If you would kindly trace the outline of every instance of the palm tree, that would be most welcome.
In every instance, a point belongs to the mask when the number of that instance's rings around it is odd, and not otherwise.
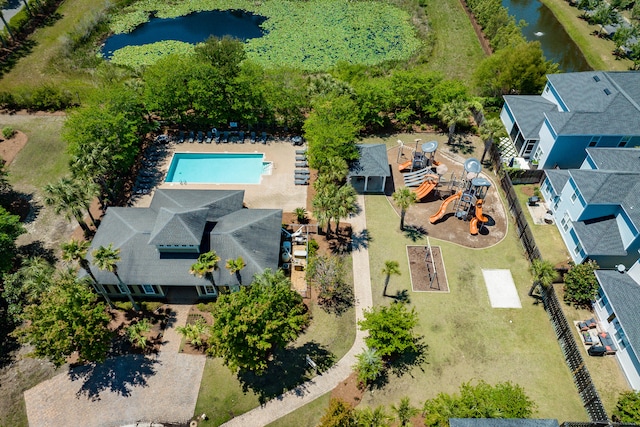
[[[392,410],[396,415],[402,427],[407,426],[413,416],[417,415],[418,409],[412,406],[408,397],[401,398],[400,405],[392,405]]]
[[[404,231],[404,222],[406,213],[409,207],[410,207],[417,202],[417,197],[415,193],[410,188],[406,187],[402,187],[397,190],[392,194],[392,198],[401,210],[400,230]]]
[[[399,262],[392,260],[386,260],[385,265],[382,270],[382,274],[386,276],[385,281],[383,292],[383,296],[386,296],[387,287],[390,280],[390,275],[396,275],[400,276],[401,272],[399,268]]]
[[[330,211],[331,205],[331,198],[328,194],[328,191],[318,191],[314,197],[312,201],[313,215],[317,219],[319,228],[320,231],[326,225],[327,229],[325,234],[330,235],[330,225],[331,215]]]
[[[334,193],[331,201],[330,216],[334,219],[336,227],[335,228],[336,233],[338,233],[340,219],[347,218],[358,211],[357,198],[357,194],[353,186],[349,184],[345,184],[339,188],[337,192]]]
[[[333,156],[328,158],[326,162],[320,169],[320,174],[324,177],[330,182],[340,184],[345,182],[347,175],[349,170],[347,162],[341,157],[337,156]]]
[[[536,287],[540,287],[543,289],[547,289],[559,276],[558,272],[555,269],[553,264],[548,261],[540,259],[534,259],[531,264],[530,269],[529,269],[534,278],[534,281],[528,295],[532,296]]]
[[[384,363],[381,356],[375,348],[366,347],[361,354],[356,355],[357,361],[356,365],[354,367],[357,373],[358,379],[360,383],[366,385],[376,380],[382,372],[384,368]]]
[[[77,261],[80,267],[84,269],[93,282],[97,291],[102,295],[109,306],[113,308],[113,305],[104,288],[97,280],[90,267],[90,263],[86,258],[90,242],[84,240],[80,241],[71,239],[69,242],[61,244],[63,261],[68,262]]]
[[[305,208],[303,207],[298,207],[294,209],[294,213],[296,217],[296,220],[301,224],[306,223],[307,219],[307,212]]]
[[[499,118],[491,118],[489,119],[485,119],[480,126],[480,135],[484,143],[484,150],[480,162],[483,163],[486,155],[489,150],[493,144],[495,139],[500,137],[506,136],[506,132],[504,126]]]
[[[126,328],[127,336],[130,342],[135,346],[143,350],[147,345],[147,336],[144,334],[147,333],[151,330],[151,324],[149,320],[145,318],[127,327]]]
[[[213,249],[200,255],[195,263],[191,265],[189,273],[200,278],[204,277],[208,280],[215,286],[213,275],[212,272],[218,269],[218,263],[221,259]]]
[[[231,275],[235,274],[237,279],[240,284],[242,283],[240,272],[246,265],[246,264],[242,257],[239,256],[237,259],[227,259],[225,267],[229,270]]]
[[[94,264],[101,270],[109,271],[115,275],[121,288],[124,288],[127,296],[131,303],[134,310],[139,310],[138,306],[132,296],[128,287],[121,279],[118,273],[118,268],[117,264],[120,260],[120,249],[114,249],[112,244],[106,247],[102,246],[92,252],[93,260]]]
[[[11,29],[6,20],[2,11],[1,6],[0,8],[0,19],[3,23],[4,24],[4,28],[6,28],[9,35],[14,42],[15,42],[15,37]]]
[[[369,408],[365,408],[358,412],[358,426],[363,427],[388,427],[391,425],[391,421],[393,421],[393,417],[389,415],[386,411],[384,406],[379,406],[374,409]]]
[[[69,221],[73,216],[85,232],[89,234],[90,230],[84,219],[84,212],[88,212],[93,225],[95,226],[95,221],[89,209],[92,198],[95,196],[95,186],[86,182],[82,182],[68,177],[63,177],[57,182],[52,184],[48,184],[44,187],[45,199],[44,197],[45,204],[54,207],[54,211],[58,214],[65,213],[65,216]]]
[[[443,123],[448,127],[449,134],[448,135],[448,143],[451,144],[456,127],[459,124],[467,123],[470,114],[468,103],[462,100],[453,100],[455,101],[443,104],[438,114],[438,116]]]

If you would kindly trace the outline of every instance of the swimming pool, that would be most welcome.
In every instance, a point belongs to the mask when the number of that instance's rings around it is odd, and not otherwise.
[[[183,183],[187,184],[196,183],[237,184],[260,184],[262,174],[270,174],[272,163],[264,161],[264,153],[175,153],[171,161],[165,182],[170,183]]]

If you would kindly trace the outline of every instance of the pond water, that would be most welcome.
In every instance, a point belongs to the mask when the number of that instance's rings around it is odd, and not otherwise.
[[[502,5],[508,9],[510,14],[514,16],[517,21],[524,20],[529,24],[521,30],[528,41],[540,41],[545,57],[549,60],[558,63],[561,70],[567,72],[587,71],[591,69],[580,51],[550,10],[538,0],[502,0]]]
[[[105,57],[110,58],[113,52],[126,46],[133,45],[142,45],[167,40],[175,40],[194,44],[205,41],[211,35],[219,37],[228,36],[244,41],[248,39],[261,37],[264,33],[260,27],[266,18],[262,16],[239,10],[231,10],[229,11],[210,11],[194,13],[182,17],[167,19],[151,18],[149,22],[143,24],[130,33],[113,35],[106,40],[101,52]]]

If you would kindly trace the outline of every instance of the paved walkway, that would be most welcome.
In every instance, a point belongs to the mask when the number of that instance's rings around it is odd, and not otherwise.
[[[103,427],[154,421],[187,422],[193,417],[206,357],[178,353],[181,338],[174,328],[186,324],[189,306],[174,305],[170,307],[175,316],[163,336],[165,342],[157,357],[147,357],[140,355],[129,355],[110,359],[95,367],[80,367],[58,375],[28,390],[24,394],[30,427],[63,427],[70,426]]]
[[[356,362],[355,356],[361,352],[365,345],[364,340],[365,334],[357,328],[354,344],[347,354],[326,372],[270,401],[265,404],[231,420],[223,425],[227,427],[264,426],[288,414],[332,390],[352,373],[352,367]],[[372,299],[367,241],[363,232],[366,228],[364,201],[364,196],[360,195],[358,199],[361,211],[357,216],[350,219],[354,235],[353,268],[356,320],[362,319],[364,310],[372,306]]]

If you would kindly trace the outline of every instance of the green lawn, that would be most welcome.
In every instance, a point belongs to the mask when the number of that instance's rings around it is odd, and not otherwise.
[[[566,263],[570,258],[569,254],[558,230],[555,224],[551,225],[538,225],[534,224],[533,219],[527,207],[528,199],[529,196],[522,191],[528,188],[532,190],[534,185],[515,185],[514,187],[524,213],[543,258],[555,265],[562,263]]]
[[[579,9],[570,6],[568,1],[563,0],[541,0],[553,13],[582,52],[590,66],[594,69],[608,71],[628,71],[633,64],[633,62],[627,59],[620,60],[613,56],[612,52],[615,48],[615,44],[611,40],[604,38],[600,38],[591,34],[599,28],[594,25],[590,25],[584,20],[579,17],[582,13]]]
[[[441,72],[449,78],[457,78],[468,82],[477,65],[485,56],[471,23],[458,0],[421,1],[427,16],[434,43],[432,55],[427,63],[427,67],[432,70]]]
[[[419,312],[420,324],[419,330],[428,346],[427,363],[402,377],[390,376],[389,383],[384,389],[365,394],[363,401],[366,406],[387,405],[398,402],[402,396],[409,396],[414,405],[421,405],[425,399],[433,397],[439,392],[455,393],[463,382],[482,379],[490,383],[510,381],[521,385],[538,406],[536,417],[579,421],[587,418],[543,307],[535,304],[527,295],[531,282],[523,252],[514,230],[510,228],[508,235],[501,243],[489,249],[477,250],[465,248],[447,242],[431,239],[431,243],[441,246],[451,293],[443,294],[409,292],[412,306]],[[393,294],[404,289],[410,290],[409,272],[405,252],[405,245],[414,244],[394,227],[389,227],[389,218],[396,218],[385,196],[369,196],[366,201],[367,227],[371,236],[370,255],[374,304],[386,304],[390,302],[382,296],[383,278],[379,273],[386,258],[400,261],[402,276],[391,278],[388,293]],[[522,309],[492,309],[490,305],[481,272],[482,268],[510,269],[522,303]],[[447,227],[445,222],[437,226]]]
[[[9,125],[15,129],[23,132],[29,137],[28,142],[11,164],[9,170],[11,183],[19,188],[24,185],[41,189],[45,184],[54,181],[67,173],[69,157],[66,152],[66,144],[61,138],[61,131],[65,118],[64,116],[11,115],[0,117],[0,127]]]
[[[260,396],[250,388],[243,390],[242,384],[237,375],[231,373],[227,367],[223,365],[221,359],[207,359],[196,407],[195,414],[206,413],[209,417],[208,421],[202,423],[203,426],[217,426],[240,414],[244,413],[260,405]],[[320,349],[329,353],[335,361],[339,360],[351,347],[355,338],[355,309],[351,308],[340,316],[327,313],[316,304],[310,302],[310,308],[312,316],[311,324],[291,347],[299,349]],[[290,373],[296,369],[292,369],[285,372],[266,373],[264,379],[256,381],[259,389],[264,390],[267,397],[274,397],[285,390],[277,389],[286,385],[285,380],[296,381],[295,375]],[[315,411],[321,415],[324,404],[314,402],[306,406],[315,407]],[[299,358],[301,352],[294,350],[290,359]],[[351,271],[351,261],[348,257],[347,270]],[[352,282],[351,274],[344,279]],[[287,363],[288,358],[284,357],[283,365]]]
[[[272,423],[268,424],[269,427],[313,427],[317,426],[320,420],[329,404],[331,393],[327,393],[308,404],[296,410]]]

